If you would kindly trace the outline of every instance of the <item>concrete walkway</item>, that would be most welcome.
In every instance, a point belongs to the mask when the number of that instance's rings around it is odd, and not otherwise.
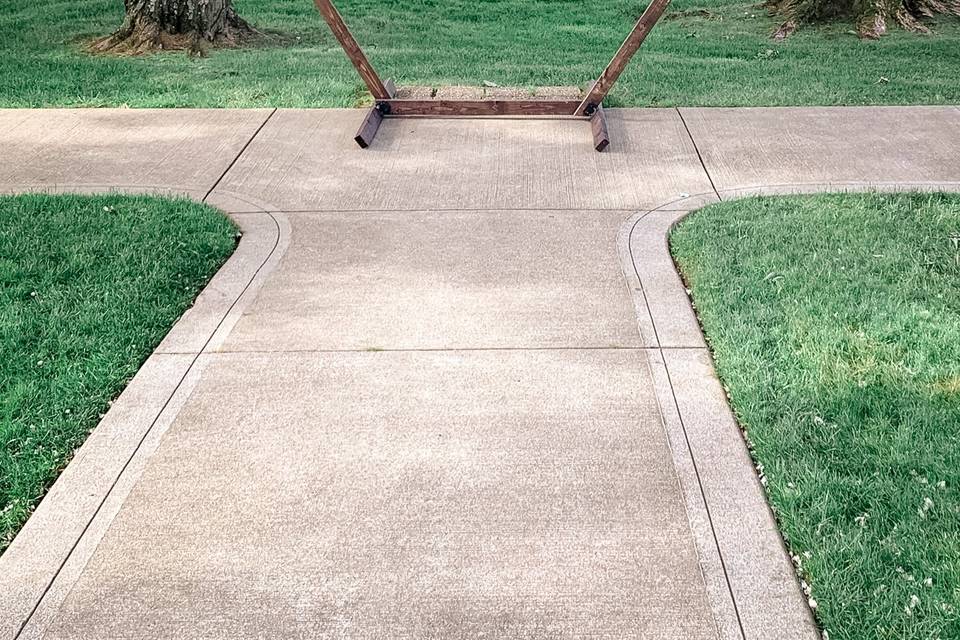
[[[299,111],[0,111],[0,191],[124,191],[186,194],[228,210],[246,233],[239,249],[127,388],[0,561],[0,638],[817,638],[817,634],[665,244],[668,226],[694,208],[743,193],[904,187],[959,189],[960,108],[610,110],[611,152],[597,155],[581,122],[390,120],[367,152],[350,140],[363,114],[349,110]]]

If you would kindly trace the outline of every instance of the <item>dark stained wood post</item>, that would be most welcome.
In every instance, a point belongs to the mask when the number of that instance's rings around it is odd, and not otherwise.
[[[661,17],[671,0],[652,0],[616,54],[582,101],[574,114],[578,116],[590,116],[598,108],[644,41],[651,30]]]
[[[586,95],[582,101],[575,99],[562,100],[502,99],[467,100],[421,99],[398,99],[393,81],[383,82],[368,60],[331,0],[313,0],[336,38],[375,99],[375,103],[364,119],[355,137],[357,144],[363,148],[370,147],[383,120],[392,117],[433,117],[440,118],[463,117],[552,117],[571,118],[590,121],[596,151],[606,150],[610,141],[602,102],[652,29],[662,16],[670,0],[652,0],[618,51],[598,79],[586,89]]]
[[[601,103],[597,107],[590,119],[592,133],[594,140],[594,147],[596,151],[603,152],[609,145],[610,141],[604,111]]]
[[[338,11],[330,0],[315,0],[316,5],[357,71],[376,100],[386,100],[394,96],[382,81],[366,57],[361,48],[347,27]]]
[[[354,138],[355,141],[361,148],[366,149],[371,145],[383,120],[383,115],[379,108],[375,106],[369,110]]]

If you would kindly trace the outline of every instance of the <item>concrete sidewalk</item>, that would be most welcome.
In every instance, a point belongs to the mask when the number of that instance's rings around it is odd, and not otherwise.
[[[0,111],[0,190],[177,192],[221,206],[246,232],[238,251],[134,379],[0,561],[0,638],[759,638],[817,638],[817,634],[664,241],[670,224],[698,206],[746,193],[832,189],[959,188],[960,108],[610,110],[611,152],[596,155],[582,122],[389,120],[370,151],[356,149],[351,138],[363,114],[354,110],[206,111]]]

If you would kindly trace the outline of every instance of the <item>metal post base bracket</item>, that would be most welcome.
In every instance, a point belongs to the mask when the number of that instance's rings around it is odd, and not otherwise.
[[[591,126],[595,149],[600,153],[610,145],[610,139],[602,105],[603,101],[649,33],[662,16],[670,0],[652,0],[626,39],[598,79],[591,84],[582,100],[547,100],[505,99],[483,100],[397,99],[395,85],[389,80],[383,83],[330,0],[315,0],[316,5],[375,100],[375,106],[368,112],[355,137],[357,144],[364,149],[371,145],[384,118],[421,117],[446,118],[471,117],[541,117],[588,120]]]

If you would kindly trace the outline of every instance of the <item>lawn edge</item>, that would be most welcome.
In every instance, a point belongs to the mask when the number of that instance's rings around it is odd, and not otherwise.
[[[739,186],[714,192],[694,194],[636,214],[622,224],[619,242],[622,266],[634,299],[638,322],[651,371],[704,574],[722,638],[735,637],[748,640],[775,637],[820,639],[821,633],[803,593],[789,553],[739,425],[731,409],[691,299],[669,249],[669,235],[674,226],[689,215],[709,205],[752,196],[780,196],[828,193],[960,192],[959,182],[849,182],[841,183],[803,183]]]
[[[226,214],[239,226],[243,236],[235,251],[201,291],[193,304],[178,320],[113,403],[111,407],[77,451],[0,558],[0,609],[6,613],[0,620],[0,638],[16,638],[40,621],[35,614],[60,608],[52,602],[62,600],[73,581],[68,576],[83,569],[129,491],[138,480],[143,465],[191,393],[205,362],[203,355],[217,349],[282,256],[289,238],[289,230],[284,217],[264,212]],[[123,188],[110,193],[142,193],[136,189]]]

